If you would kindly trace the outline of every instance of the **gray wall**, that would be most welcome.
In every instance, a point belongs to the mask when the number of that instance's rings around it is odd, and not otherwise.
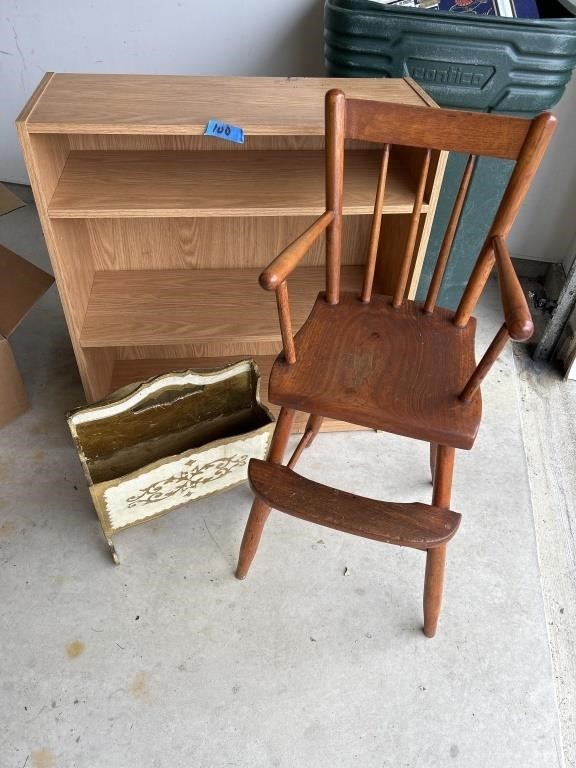
[[[563,263],[566,270],[571,266],[576,249],[576,75],[568,86],[563,97],[554,110],[558,118],[557,130],[517,220],[515,227],[509,238],[510,250],[514,255],[529,259]]]
[[[2,96],[0,119],[0,179],[24,183],[26,176],[13,124],[16,116],[45,71],[201,74],[323,75],[322,28],[322,0],[153,0],[0,0],[0,92]],[[576,197],[576,155],[573,144],[573,125],[576,115],[576,81],[573,81],[559,106],[560,128],[510,240],[511,253],[527,258],[563,262],[567,267],[572,260],[576,238],[576,219],[573,208]]]

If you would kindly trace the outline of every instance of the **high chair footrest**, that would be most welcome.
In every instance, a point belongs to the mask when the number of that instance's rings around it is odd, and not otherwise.
[[[453,511],[421,503],[402,503],[374,500],[336,489],[305,478],[284,466],[253,459],[249,463],[249,480],[254,493],[269,506],[296,517],[334,529],[388,543],[420,549],[429,549],[443,545],[453,537],[459,526],[461,515]]]

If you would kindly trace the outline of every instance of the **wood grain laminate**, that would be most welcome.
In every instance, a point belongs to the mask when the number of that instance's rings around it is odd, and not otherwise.
[[[238,152],[232,161],[226,152],[85,152],[71,151],[48,209],[50,217],[100,217],[265,216],[320,215],[326,210],[324,183],[324,155],[323,151],[263,152]],[[368,214],[372,212],[374,191],[378,177],[378,154],[370,151],[353,151],[346,155],[347,192],[344,203],[344,214]],[[391,168],[384,213],[411,213],[414,201],[414,188],[409,173],[396,163]]]
[[[80,227],[87,228],[90,243],[88,250],[83,251],[84,257],[93,259],[95,270],[180,269],[230,269],[264,267],[313,223],[315,217],[282,217],[175,218],[53,219],[53,224],[63,231]],[[370,223],[368,216],[348,216],[343,221],[343,264],[361,264],[365,259]],[[301,266],[324,266],[325,241],[322,234],[302,259]],[[386,218],[386,231],[390,234],[389,217],[393,223],[405,217],[392,215]]]
[[[243,144],[223,141],[210,136],[198,135],[134,134],[67,134],[71,150],[108,151],[217,151],[225,153],[233,153],[256,150],[290,151],[297,150],[324,150],[324,136],[297,135],[291,136],[247,135]],[[352,149],[374,149],[370,143],[351,140],[347,145]]]
[[[92,383],[100,380],[102,369],[90,371],[88,362],[78,341],[78,332],[85,309],[88,290],[93,271],[91,258],[80,259],[71,267],[69,259],[78,253],[69,245],[78,233],[76,227],[61,236],[47,214],[47,201],[51,196],[66,159],[68,140],[66,136],[47,137],[41,136],[38,142],[26,131],[26,121],[38,100],[43,94],[52,78],[50,73],[42,80],[18,118],[16,126],[39,217],[52,265],[80,375],[87,396],[91,396],[94,388]]]
[[[20,136],[86,396],[91,401],[107,395],[121,379],[125,383],[157,360],[177,370],[178,361],[273,356],[281,350],[280,330],[275,320],[274,297],[259,293],[256,278],[259,272],[327,210],[324,182],[324,96],[331,86],[343,88],[351,98],[384,100],[434,110],[434,102],[410,81],[390,79],[211,77],[49,74],[43,79],[17,120]],[[301,325],[319,290],[324,289],[325,247],[338,256],[329,272],[333,284],[341,263],[345,286],[360,290],[360,273],[349,284],[350,266],[365,263],[379,170],[380,149],[372,142],[344,138],[346,182],[342,218],[316,239],[301,260],[301,269],[317,268],[316,274],[299,270],[288,281],[294,331]],[[396,249],[413,208],[423,151],[391,146],[379,242],[374,267],[374,291],[390,293],[400,266]],[[443,153],[433,151],[409,278],[409,296],[416,290],[443,171]],[[210,118],[225,120],[245,129],[245,143],[240,146],[202,135]],[[292,422],[300,429],[308,417],[297,414]],[[326,418],[323,428],[333,429],[343,425]]]
[[[110,151],[152,151],[159,150],[182,151],[217,151],[229,153],[257,150],[287,151],[302,150],[325,150],[324,135],[245,135],[244,143],[240,144],[216,139],[212,136],[198,135],[134,134],[65,134],[71,150]],[[373,143],[351,139],[346,141],[346,150],[374,150]]]
[[[41,182],[40,187],[45,207],[53,194],[70,152],[70,147],[67,135],[48,135],[41,134],[27,136],[33,154],[41,168],[40,172]]]
[[[31,113],[36,107],[40,99],[43,95],[48,85],[54,77],[55,73],[53,72],[46,72],[43,76],[30,97],[18,115],[15,122],[17,126],[24,126],[27,122]]]
[[[111,382],[112,389],[117,389],[131,383],[144,380],[167,373],[182,370],[194,370],[217,369],[241,360],[241,356],[234,356],[190,358],[180,356],[176,358],[156,358],[152,357],[137,359],[119,359],[115,361],[113,376]],[[269,356],[253,356],[262,377],[261,386],[261,394],[264,400],[267,396],[267,379],[276,356],[272,355]]]
[[[171,359],[176,364],[178,358],[221,358],[232,356],[236,359],[258,356],[278,356],[282,346],[279,332],[278,339],[270,342],[252,341],[217,343],[212,342],[196,343],[187,342],[175,344],[145,345],[134,345],[117,347],[113,348],[116,360],[141,360],[154,357]]]
[[[95,274],[80,340],[83,347],[97,347],[194,342],[277,341],[280,337],[274,295],[263,291],[258,284],[258,270],[145,270],[121,273],[110,271]],[[311,267],[295,270],[289,283],[295,297],[292,304],[293,322],[296,329],[303,323],[324,283],[324,269]],[[343,270],[343,280],[348,290],[361,287],[361,268],[346,266]]]
[[[239,125],[248,135],[324,135],[324,94],[329,88],[342,87],[353,97],[365,99],[381,99],[423,106],[425,100],[402,79],[353,78],[219,77],[127,75],[97,75],[56,73],[51,77],[27,115],[26,124],[29,132],[67,133],[158,134],[202,134],[208,121],[213,118]]]

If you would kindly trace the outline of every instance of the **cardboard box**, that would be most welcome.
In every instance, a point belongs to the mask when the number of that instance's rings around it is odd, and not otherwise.
[[[0,183],[0,215],[3,215],[17,209],[25,206],[25,203],[16,195],[8,189],[5,185]]]
[[[37,300],[41,297],[54,281],[53,277],[0,244],[0,427],[4,426],[29,408],[27,395],[9,343],[9,338]]]

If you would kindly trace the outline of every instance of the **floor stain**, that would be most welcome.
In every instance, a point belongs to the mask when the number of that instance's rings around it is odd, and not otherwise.
[[[138,699],[143,699],[147,697],[149,692],[148,683],[149,674],[145,672],[141,672],[134,677],[129,686],[129,691],[133,698]]]
[[[36,462],[40,462],[44,460],[46,455],[45,451],[43,450],[38,450],[31,456],[32,460]]]
[[[75,658],[79,656],[84,652],[85,648],[85,644],[79,640],[75,640],[67,645],[67,654],[69,659]]]
[[[15,530],[15,522],[7,520],[0,525],[0,537],[6,537],[12,534]]]
[[[15,460],[11,458],[3,460],[0,461],[0,480],[8,480],[12,479],[15,469]]]
[[[39,422],[39,423],[32,425],[29,429],[29,433],[35,435],[46,435],[50,433],[50,427],[48,423]]]
[[[44,749],[37,750],[33,751],[31,755],[32,763],[33,768],[54,768],[54,758],[52,754],[49,750],[44,748]]]

